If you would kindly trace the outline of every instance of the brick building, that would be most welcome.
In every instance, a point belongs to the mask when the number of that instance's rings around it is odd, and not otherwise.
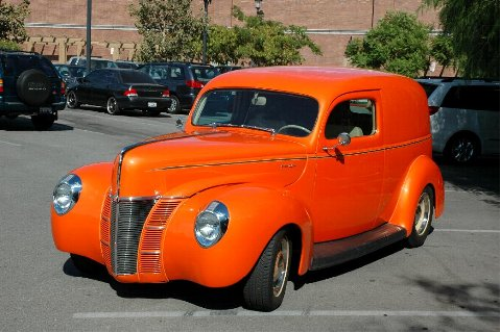
[[[436,12],[427,10],[419,11],[421,0],[262,0],[262,9],[266,18],[283,22],[288,25],[292,24],[306,27],[310,38],[321,47],[324,56],[316,56],[305,50],[303,54],[306,60],[304,64],[311,65],[349,66],[343,54],[346,46],[350,38],[362,36],[372,27],[389,11],[406,11],[417,15],[421,22],[433,24],[437,29],[438,21]],[[32,0],[30,7],[31,12],[26,22],[29,38],[25,45],[25,49],[41,52],[55,61],[63,62],[72,56],[85,54],[87,0]],[[138,0],[92,0],[92,55],[105,58],[120,59],[132,59],[141,39],[134,26],[134,20],[129,13],[129,5],[138,4]],[[231,14],[231,10],[234,5],[239,6],[248,16],[256,13],[255,0],[213,0],[208,11],[211,22],[230,27],[237,23]],[[203,15],[203,0],[193,0],[193,14]],[[21,0],[2,0],[11,3],[17,3]]]

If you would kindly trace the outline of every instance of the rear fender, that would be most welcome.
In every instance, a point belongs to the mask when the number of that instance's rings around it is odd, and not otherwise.
[[[241,185],[219,187],[205,191],[184,202],[171,217],[168,223],[164,240],[163,258],[166,275],[169,280],[179,279],[192,281],[210,287],[222,287],[232,285],[243,279],[253,268],[271,238],[282,228],[293,225],[299,229],[302,243],[299,273],[304,274],[309,267],[312,244],[312,228],[309,216],[302,203],[296,200],[283,190],[257,186],[251,186]],[[205,249],[200,246],[195,239],[194,228],[196,217],[203,210],[214,200],[224,203],[228,208],[230,217],[227,231],[220,241],[212,247]]]
[[[423,155],[415,159],[409,168],[398,196],[396,205],[389,220],[391,224],[397,225],[405,228],[408,236],[412,233],[415,211],[419,198],[425,187],[430,185],[434,193],[434,206],[435,210],[434,217],[437,218],[441,216],[444,210],[444,182],[440,171],[438,167],[430,157]]]
[[[70,172],[79,176],[82,181],[82,189],[79,200],[67,214],[60,216],[56,214],[52,205],[51,208],[51,220],[53,237],[56,248],[61,251],[76,254],[90,258],[100,263],[104,264],[100,246],[100,216],[105,196],[110,187],[113,163],[102,163],[89,165]]]

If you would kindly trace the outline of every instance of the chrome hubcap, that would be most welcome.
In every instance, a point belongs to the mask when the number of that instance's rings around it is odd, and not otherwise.
[[[177,100],[174,98],[172,98],[172,101],[170,106],[169,109],[171,112],[175,111],[177,107]]]
[[[108,100],[107,109],[109,113],[115,113],[116,109],[116,100],[112,99],[110,99]]]
[[[68,95],[68,102],[69,106],[74,107],[76,104],[76,98],[73,92]]]
[[[429,224],[431,216],[431,204],[432,204],[430,196],[426,191],[421,196],[417,206],[414,223],[416,233],[420,236],[424,234]]]
[[[474,144],[469,139],[465,138],[460,138],[454,145],[451,150],[453,158],[457,161],[460,162],[465,162],[469,161],[472,157],[474,153]]]
[[[288,239],[285,237],[281,239],[280,246],[276,254],[274,267],[273,274],[273,293],[275,297],[279,297],[284,289],[286,278],[288,272],[290,256],[289,249],[289,244]]]

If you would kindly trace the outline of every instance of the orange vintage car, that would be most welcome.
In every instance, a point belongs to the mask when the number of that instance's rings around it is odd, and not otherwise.
[[[433,218],[442,215],[444,207],[444,187],[441,172],[431,158],[431,139],[427,98],[422,88],[411,79],[391,74],[363,70],[305,67],[276,67],[239,70],[216,77],[202,89],[182,131],[149,139],[124,148],[113,161],[90,165],[74,170],[57,184],[53,192],[52,223],[54,243],[59,250],[70,253],[75,266],[86,274],[92,271],[98,263],[104,265],[111,276],[123,283],[163,283],[175,280],[186,280],[209,287],[225,287],[241,282],[246,308],[270,312],[281,305],[289,277],[333,266],[356,258],[398,241],[405,241],[409,247],[420,247],[428,236]]]

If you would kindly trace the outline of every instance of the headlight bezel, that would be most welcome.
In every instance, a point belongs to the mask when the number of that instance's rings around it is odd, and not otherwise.
[[[69,212],[74,206],[78,202],[82,188],[82,182],[79,176],[75,174],[69,174],[61,179],[55,187],[53,193],[52,201],[54,210],[57,214],[61,216]]]
[[[201,247],[205,249],[212,247],[220,241],[227,231],[230,217],[228,208],[225,204],[219,201],[212,201],[206,208],[199,212],[196,218],[194,228],[194,235],[196,240]]]

